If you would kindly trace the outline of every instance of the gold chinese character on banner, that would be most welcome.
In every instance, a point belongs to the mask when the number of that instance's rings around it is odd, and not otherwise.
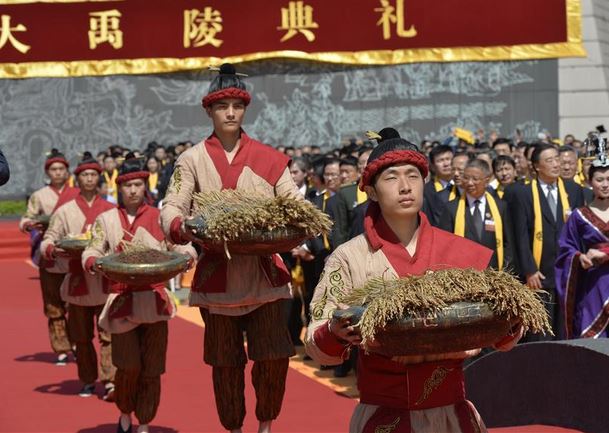
[[[318,24],[313,21],[313,7],[309,5],[305,5],[303,1],[290,1],[287,8],[281,8],[281,26],[276,29],[281,30],[287,30],[287,32],[280,40],[280,42],[284,42],[296,35],[299,32],[304,35],[308,42],[311,42],[315,40],[315,34],[310,30],[319,28]]]
[[[0,49],[2,49],[6,44],[8,42],[17,50],[23,54],[27,53],[31,47],[22,43],[16,39],[12,32],[24,32],[28,29],[22,24],[19,24],[11,28],[10,24],[11,16],[7,15],[2,15],[0,22]]]
[[[382,14],[380,20],[375,24],[378,26],[383,25],[383,38],[386,40],[391,38],[391,25],[396,24],[396,33],[398,37],[407,38],[411,38],[417,36],[417,31],[414,25],[411,25],[406,31],[404,21],[404,0],[396,0],[396,8],[391,4],[389,0],[380,0],[381,7],[373,9],[376,12],[381,12]]]
[[[90,29],[88,33],[89,41],[89,48],[92,50],[102,43],[109,43],[113,48],[118,49],[123,47],[123,32],[119,29],[121,13],[118,10],[115,9],[111,10],[93,12],[89,13],[90,19]]]
[[[223,28],[222,24],[223,20],[220,12],[210,7],[205,7],[202,12],[196,9],[184,10],[184,31],[183,40],[185,48],[192,47],[200,47],[209,44],[217,48],[224,42],[216,37],[217,33],[221,32]]]

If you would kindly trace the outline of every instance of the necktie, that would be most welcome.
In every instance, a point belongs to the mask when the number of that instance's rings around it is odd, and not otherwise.
[[[483,226],[482,215],[480,209],[480,204],[481,204],[480,200],[475,200],[475,206],[473,214],[473,218],[474,228],[476,234],[478,238],[478,240],[482,240]]]
[[[554,189],[554,185],[548,185],[547,201],[548,205],[549,206],[552,213],[552,215],[555,221],[556,221],[557,204],[552,193]]]

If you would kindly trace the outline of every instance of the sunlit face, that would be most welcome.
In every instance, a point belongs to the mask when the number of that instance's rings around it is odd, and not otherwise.
[[[215,102],[211,106],[206,108],[206,112],[211,119],[216,132],[227,134],[237,133],[240,129],[244,118],[246,107],[244,101],[236,98],[226,98]]]
[[[534,165],[539,177],[543,180],[547,182],[553,182],[559,178],[560,172],[560,163],[558,150],[551,148],[545,150],[541,153],[539,158],[539,162]]]
[[[451,165],[453,157],[453,152],[445,152],[435,156],[433,163],[434,173],[443,179],[449,180],[452,175],[452,167]]]
[[[603,200],[605,199],[609,199],[609,169],[595,171],[590,181],[590,184],[592,187],[595,198]]]
[[[156,159],[152,158],[149,158],[147,162],[147,167],[148,171],[152,173],[156,173],[159,169],[159,164]]]
[[[323,178],[326,189],[332,192],[336,192],[340,187],[341,183],[340,172],[340,168],[339,163],[331,163],[333,164],[328,164],[324,167]]]
[[[572,179],[575,175],[577,171],[577,155],[573,152],[569,151],[560,153],[560,176],[565,179]]]
[[[160,161],[164,161],[166,159],[167,155],[166,151],[164,147],[159,146],[159,147],[156,148],[154,154],[156,158]]]
[[[489,176],[484,171],[479,168],[475,167],[469,167],[465,169],[462,181],[462,186],[469,195],[475,198],[479,198],[483,196],[486,190],[489,180]]]
[[[510,146],[508,143],[502,143],[494,146],[494,150],[497,155],[511,155],[511,151]]]
[[[516,171],[514,167],[510,163],[504,162],[497,166],[495,173],[495,177],[497,178],[501,185],[506,186],[511,184],[515,181]]]
[[[90,169],[86,169],[79,173],[77,177],[77,182],[79,187],[82,191],[91,192],[97,192],[97,188],[99,180],[99,174],[96,170]]]
[[[455,185],[462,187],[461,183],[464,170],[466,165],[469,158],[467,155],[458,155],[452,158],[452,174]]]
[[[64,163],[58,162],[53,162],[49,167],[46,172],[50,180],[52,185],[62,185],[68,178],[68,173],[67,168]]]
[[[358,158],[358,170],[360,175],[362,174],[364,170],[370,155],[372,151],[370,149],[369,151],[363,152]]]
[[[107,156],[104,160],[104,170],[109,173],[110,173],[117,167],[117,163],[113,157]]]
[[[124,182],[122,182],[119,187],[123,204],[126,206],[138,207],[143,203],[145,196],[146,189],[146,185],[144,179],[134,179]]]
[[[415,217],[422,207],[423,201],[423,196],[424,180],[420,172],[416,166],[409,164],[398,164],[400,165],[390,166],[377,175],[374,186],[367,186],[366,191],[370,199],[377,202],[384,216],[388,218],[392,218]]]
[[[359,177],[359,175],[357,167],[350,165],[344,164],[340,166],[340,172],[341,184],[350,184],[357,181]]]
[[[306,172],[301,169],[298,164],[292,164],[290,168],[290,173],[294,182],[299,188],[303,186],[305,182],[306,178]]]

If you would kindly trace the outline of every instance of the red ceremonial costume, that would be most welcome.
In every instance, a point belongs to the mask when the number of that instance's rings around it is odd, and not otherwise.
[[[199,261],[193,281],[189,304],[201,307],[201,313],[205,322],[204,361],[213,366],[214,389],[221,422],[228,431],[241,427],[245,415],[244,390],[244,369],[248,358],[254,361],[253,382],[257,392],[257,416],[260,421],[269,421],[277,417],[280,411],[288,365],[288,359],[294,352],[288,332],[281,300],[292,297],[289,286],[290,275],[278,254],[267,257],[234,255],[229,261],[223,254],[206,252]],[[183,219],[190,215],[194,193],[230,189],[237,189],[272,197],[278,195],[300,197],[299,192],[289,173],[287,156],[251,138],[241,130],[239,147],[232,161],[228,161],[224,148],[215,133],[179,156],[161,213],[163,229],[172,242],[181,243],[180,229]],[[247,357],[244,349],[243,330],[247,332]]]
[[[307,352],[322,365],[338,365],[349,356],[350,347],[331,333],[328,322],[335,310],[349,307],[339,303],[340,296],[365,285],[372,277],[391,279],[413,275],[421,275],[430,270],[453,268],[485,270],[492,255],[492,251],[471,241],[433,227],[422,212],[418,213],[419,226],[415,253],[411,256],[384,219],[378,204],[371,201],[364,223],[365,232],[337,248],[326,262],[323,276],[315,290],[311,305],[312,321],[308,329],[305,343]],[[351,419],[349,433],[374,433],[380,431],[390,431],[396,433],[435,433],[439,432],[464,433],[485,431],[484,425],[472,404],[465,399],[462,365],[464,359],[479,353],[480,349],[445,354],[408,356],[389,358],[362,349],[358,353],[357,377],[361,400]],[[371,185],[376,174],[391,165],[407,163],[418,167],[424,179],[427,172],[427,163],[422,155],[413,151],[395,151],[385,153],[368,166],[362,178],[362,185]]]
[[[160,398],[160,376],[164,373],[168,338],[168,320],[175,316],[176,308],[172,297],[165,287],[165,282],[143,286],[109,282],[109,295],[99,320],[100,327],[112,334],[112,359],[116,368],[115,389],[116,404],[122,413],[134,412],[140,424],[149,424],[156,414]],[[114,208],[98,216],[92,230],[92,240],[82,256],[83,267],[87,270],[93,270],[96,258],[123,251],[123,241],[130,242],[136,245],[163,251],[168,249],[160,224],[160,213],[158,209],[143,203],[138,209],[135,216],[129,216],[124,207]],[[125,181],[144,177],[148,173],[134,172],[117,178],[118,185]],[[194,260],[197,256],[191,245],[175,247],[177,251],[190,255]]]
[[[68,236],[89,232],[97,216],[101,213],[114,207],[112,204],[97,196],[89,204],[80,193],[75,199],[69,201],[57,209],[52,218],[41,245],[41,252],[45,260],[56,260],[67,264],[68,271],[61,286],[61,298],[68,303],[68,328],[71,340],[76,346],[76,350],[79,379],[86,384],[93,384],[98,377],[97,356],[93,343],[95,321],[101,312],[107,297],[107,288],[100,275],[93,276],[84,272],[79,258],[56,257],[55,250],[55,243]],[[100,344],[101,367],[99,377],[104,382],[113,382],[114,370],[111,360],[110,335],[98,329]]]
[[[44,308],[44,313],[48,320],[48,331],[52,349],[56,354],[64,354],[71,350],[71,345],[68,337],[66,321],[66,311],[65,304],[60,295],[60,288],[67,270],[67,263],[62,261],[46,260],[42,256],[39,263],[39,276]],[[28,201],[26,214],[21,219],[19,225],[20,230],[24,231],[37,222],[36,218],[40,216],[51,216],[57,208],[76,197],[79,193],[79,189],[68,186],[67,181],[61,189],[56,188],[52,185],[46,186],[34,192],[30,197]],[[37,232],[32,238],[32,243],[34,248],[38,247],[44,232]],[[60,162],[68,166],[66,161],[62,158],[49,158],[56,162]],[[47,159],[46,168],[50,165]]]

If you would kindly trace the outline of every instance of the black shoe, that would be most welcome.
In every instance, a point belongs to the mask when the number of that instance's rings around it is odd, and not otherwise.
[[[334,368],[334,374],[333,372],[334,377],[339,378],[346,377],[349,373],[351,369],[351,364],[350,360],[346,360],[344,363]]]
[[[132,425],[129,426],[127,430],[125,430],[123,429],[120,421],[121,419],[120,415],[119,418],[117,428],[117,433],[132,433]]]

